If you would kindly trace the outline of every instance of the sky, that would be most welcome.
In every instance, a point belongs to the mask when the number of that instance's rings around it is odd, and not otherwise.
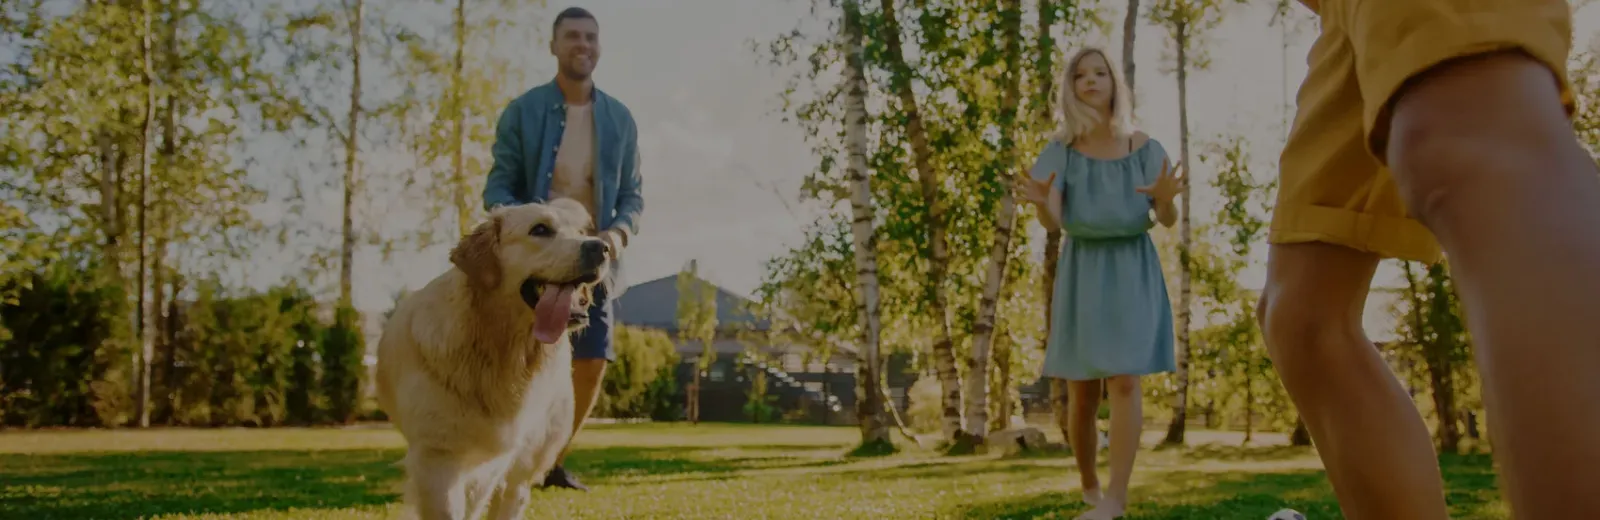
[[[811,213],[797,204],[801,180],[817,163],[797,126],[783,122],[774,110],[789,73],[764,64],[750,47],[752,41],[765,42],[792,28],[810,12],[810,1],[688,0],[643,3],[636,0],[595,0],[549,4],[547,18],[568,5],[586,7],[598,17],[603,51],[595,73],[596,85],[629,106],[639,126],[646,209],[640,231],[625,255],[634,284],[674,274],[691,259],[697,260],[702,276],[737,294],[750,294],[760,282],[765,262],[801,239]],[[1252,144],[1259,179],[1272,174],[1294,90],[1305,73],[1305,54],[1317,28],[1307,11],[1297,8],[1285,50],[1283,28],[1269,25],[1270,8],[1256,5],[1233,7],[1223,24],[1202,37],[1211,67],[1188,74],[1192,154],[1222,133],[1240,133]],[[1163,29],[1144,22],[1136,34],[1138,126],[1162,142],[1175,159],[1180,154],[1178,100],[1169,42]],[[400,288],[418,288],[448,268],[445,249],[435,248],[383,258],[368,247],[357,254],[356,305],[367,312],[384,312]],[[1120,57],[1122,2],[1103,2],[1113,30],[1081,41],[1062,42],[1061,52],[1069,53],[1082,44],[1100,45]],[[548,80],[555,62],[543,40],[529,43],[523,58],[533,72],[523,89]],[[1208,219],[1218,200],[1212,189],[1194,185],[1195,219]],[[1582,11],[1577,24],[1578,43],[1585,46],[1599,25],[1591,11]],[[1245,286],[1259,287],[1264,272],[1258,264],[1243,273]],[[1399,272],[1389,264],[1379,272],[1379,285],[1392,285]],[[278,270],[258,264],[248,276],[259,280]],[[1042,229],[1029,222],[1028,231],[1042,238]]]

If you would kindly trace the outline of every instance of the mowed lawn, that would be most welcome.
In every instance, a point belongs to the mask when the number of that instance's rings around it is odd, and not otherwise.
[[[852,459],[846,454],[858,435],[849,428],[732,425],[598,425],[585,432],[568,466],[594,488],[592,492],[536,491],[527,519],[831,518],[1071,518],[1082,510],[1071,458],[1063,455],[945,457],[910,447],[896,456]],[[396,492],[404,444],[395,432],[379,425],[344,429],[85,431],[0,433],[0,519],[355,519],[399,517]],[[1237,433],[1193,432],[1193,445],[1178,449],[1150,449],[1160,432],[1150,432],[1134,482],[1132,519],[1264,519],[1279,508],[1292,507],[1315,519],[1340,518],[1331,491],[1312,452],[1280,445],[1239,448]],[[1444,457],[1443,463],[1455,518],[1506,518],[1487,455]]]

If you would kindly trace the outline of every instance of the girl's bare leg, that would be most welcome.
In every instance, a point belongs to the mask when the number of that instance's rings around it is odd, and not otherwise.
[[[1094,505],[1099,503],[1101,492],[1096,470],[1098,438],[1095,422],[1099,405],[1101,401],[1101,380],[1088,380],[1086,381],[1069,381],[1069,422],[1070,442],[1078,467],[1085,502]]]
[[[1136,455],[1139,449],[1143,423],[1141,390],[1138,376],[1125,375],[1112,377],[1107,380],[1110,395],[1111,413],[1110,442],[1110,484],[1105,497],[1104,505],[1112,508],[1119,515],[1128,502],[1128,490]]]

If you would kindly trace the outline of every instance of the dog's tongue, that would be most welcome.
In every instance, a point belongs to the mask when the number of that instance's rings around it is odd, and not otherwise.
[[[557,286],[548,284],[541,293],[539,300],[534,308],[536,321],[533,331],[535,338],[542,343],[551,344],[556,343],[567,327],[570,316],[574,287],[566,285]]]

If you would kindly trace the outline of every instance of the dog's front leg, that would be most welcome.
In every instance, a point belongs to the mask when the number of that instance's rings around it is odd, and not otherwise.
[[[527,452],[525,451],[519,455],[505,475],[504,482],[496,492],[489,506],[488,520],[516,520],[521,518],[531,499],[531,491],[536,479],[543,476],[534,470],[534,462],[526,456]]]
[[[463,480],[464,468],[460,455],[440,450],[422,449],[408,453],[406,463],[411,499],[421,520],[466,520],[466,500]]]

